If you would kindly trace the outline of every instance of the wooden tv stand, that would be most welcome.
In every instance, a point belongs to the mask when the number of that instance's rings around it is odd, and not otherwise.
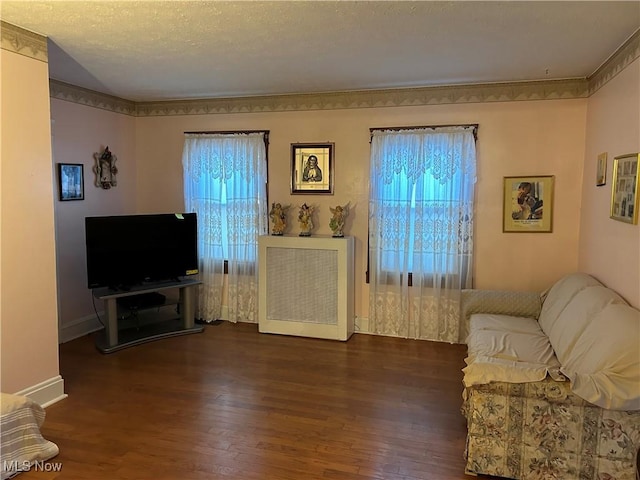
[[[195,287],[203,282],[192,279],[184,279],[179,281],[160,282],[134,286],[127,290],[116,290],[109,288],[100,288],[92,290],[93,297],[104,301],[106,316],[105,329],[96,336],[96,347],[103,353],[109,353],[129,347],[151,341],[175,336],[202,332],[204,327],[195,325],[194,319],[195,313]],[[171,289],[179,289],[179,299],[175,302],[160,303],[146,306],[143,301],[140,306],[140,310],[147,310],[172,305],[179,305],[180,318],[173,318],[144,325],[138,325],[128,328],[119,328],[118,315],[118,301],[128,297],[136,297],[143,298],[147,295]],[[131,298],[129,303],[135,304],[135,298]]]

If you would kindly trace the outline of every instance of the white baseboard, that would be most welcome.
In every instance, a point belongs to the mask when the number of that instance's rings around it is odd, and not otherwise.
[[[59,374],[55,377],[53,377],[40,383],[15,393],[18,395],[27,396],[43,407],[46,407],[55,403],[67,397],[67,394],[64,393],[64,380]]]
[[[357,333],[370,334],[369,327],[369,321],[368,317],[357,317],[356,315],[355,322],[355,329],[354,333]]]
[[[102,329],[103,326],[95,315],[90,315],[68,322],[60,326],[59,335],[59,344],[67,342],[94,332]],[[104,312],[98,312],[101,318],[106,319]]]
[[[369,331],[369,317],[357,317],[356,315],[355,322],[355,326],[354,333],[366,334],[375,335]],[[220,320],[224,320],[229,321],[228,311],[228,307],[223,305],[222,309],[221,316]]]

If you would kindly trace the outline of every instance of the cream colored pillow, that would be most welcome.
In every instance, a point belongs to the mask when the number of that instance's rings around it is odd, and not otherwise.
[[[470,319],[470,331],[489,330],[507,331],[517,333],[522,333],[541,334],[541,329],[537,320],[533,318],[496,314],[473,314]]]
[[[602,285],[599,281],[587,274],[583,273],[574,273],[564,277],[554,284],[543,296],[543,302],[541,312],[538,320],[543,331],[548,335],[556,320],[567,305],[577,293],[587,287]]]
[[[559,366],[558,362],[548,339],[541,330],[538,334],[512,332],[492,330],[480,330],[470,332],[468,344],[468,357],[473,358],[479,356],[485,356],[523,362]]]
[[[576,342],[561,370],[571,381],[571,388],[574,393],[584,399],[603,408],[615,410],[640,410],[640,311],[624,304],[609,304],[599,313],[594,318]]]
[[[609,304],[614,303],[627,305],[624,299],[612,290],[603,286],[589,286],[578,292],[562,311],[547,333],[552,346],[561,364],[565,364],[577,340],[598,313]]]

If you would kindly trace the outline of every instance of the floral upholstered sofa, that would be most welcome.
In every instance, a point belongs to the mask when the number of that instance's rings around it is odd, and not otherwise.
[[[635,480],[640,444],[640,311],[630,306],[617,294],[589,275],[576,272],[561,279],[544,294],[500,291],[464,290],[462,298],[462,314],[468,329],[468,355],[464,372],[464,397],[462,411],[467,420],[466,473],[521,479]]]

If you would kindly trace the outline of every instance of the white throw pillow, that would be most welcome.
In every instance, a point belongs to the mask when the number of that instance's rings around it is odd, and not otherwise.
[[[640,311],[624,304],[609,304],[596,316],[576,342],[561,370],[571,381],[571,388],[574,393],[584,399],[603,408],[615,410],[640,410]]]
[[[543,296],[543,302],[539,320],[540,325],[543,331],[548,335],[553,325],[563,310],[576,294],[587,287],[602,285],[599,281],[587,274],[583,273],[574,273],[564,277],[554,284]]]
[[[590,286],[578,292],[560,314],[547,333],[552,346],[561,364],[566,363],[577,340],[587,327],[603,308],[612,303],[628,305],[624,299],[612,290],[603,286]]]

